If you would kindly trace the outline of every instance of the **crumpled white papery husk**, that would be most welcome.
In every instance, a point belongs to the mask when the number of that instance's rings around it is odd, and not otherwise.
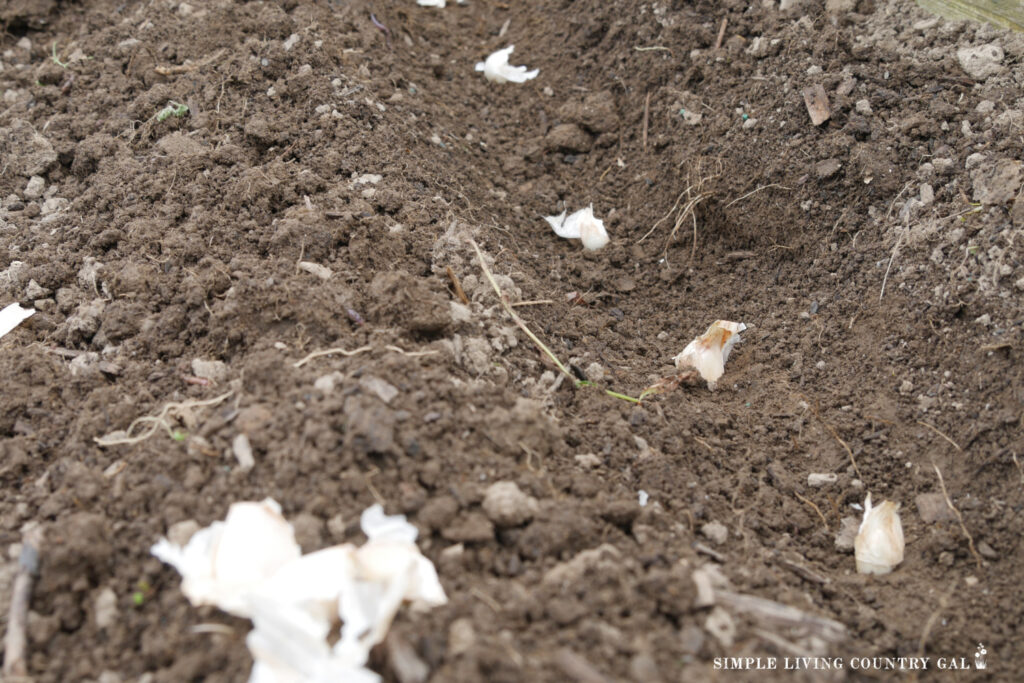
[[[300,547],[295,540],[293,528],[281,515],[281,507],[273,500],[268,498],[262,502],[242,502],[231,505],[224,522],[215,522],[210,526],[195,533],[183,548],[163,538],[151,548],[151,553],[159,559],[175,567],[183,577],[181,590],[193,605],[214,605],[237,616],[248,617],[247,595],[271,577],[281,568],[301,555]]]
[[[35,313],[35,309],[24,309],[17,303],[13,303],[0,310],[0,338],[12,331],[26,319]]]
[[[386,516],[379,504],[364,510],[360,524],[369,541],[360,547],[350,544],[335,546],[299,557],[295,555],[243,595],[241,608],[234,613],[252,618],[255,627],[246,640],[254,661],[249,683],[331,683],[338,681],[361,683],[378,683],[381,677],[365,668],[371,648],[383,641],[402,602],[411,601],[414,608],[444,604],[448,602],[432,562],[421,555],[415,541],[418,531],[401,516]],[[206,568],[198,559],[209,543],[201,537],[192,553],[192,563],[171,561],[177,568]],[[217,526],[226,527],[237,507],[272,504],[279,512],[275,502],[268,500],[261,504],[245,503],[232,505],[228,522],[215,524],[193,536],[193,540]],[[328,644],[329,634],[340,619],[342,636],[333,647]],[[180,561],[179,557],[157,544],[164,556]],[[249,536],[255,546],[262,544],[262,536]],[[223,600],[208,600],[203,603],[222,605]],[[191,540],[183,553],[188,556]],[[183,588],[191,578],[186,574]]]
[[[855,553],[857,572],[867,574],[888,574],[904,559],[905,542],[900,518],[898,512],[900,504],[887,500],[873,508],[869,492],[864,503],[864,516],[855,539]]]
[[[539,74],[539,69],[528,71],[526,66],[510,66],[509,58],[514,49],[514,44],[506,48],[498,50],[487,57],[485,61],[477,63],[475,67],[475,71],[482,71],[487,79],[496,83],[504,83],[508,82],[521,83],[534,78]]]
[[[602,221],[594,216],[593,211],[593,204],[566,217],[567,211],[563,211],[561,215],[544,217],[546,221],[550,224],[558,236],[568,239],[580,239],[585,249],[590,250],[597,250],[605,246],[609,241],[609,237]]]
[[[712,324],[704,334],[694,339],[674,360],[676,367],[681,369],[690,367],[695,368],[711,389],[715,388],[717,382],[724,373],[724,366],[733,347],[740,339],[739,333],[746,329],[746,324],[719,320]]]

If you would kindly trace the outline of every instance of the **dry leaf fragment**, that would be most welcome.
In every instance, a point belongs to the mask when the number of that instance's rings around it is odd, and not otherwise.
[[[866,498],[864,506],[864,516],[854,543],[857,572],[868,574],[887,574],[903,561],[905,544],[900,518],[898,512],[899,504],[891,501],[885,501],[876,507],[872,507],[870,492]]]
[[[514,50],[514,44],[497,51],[488,56],[484,62],[476,63],[475,71],[482,71],[485,77],[489,80],[496,83],[503,83],[510,82],[521,83],[534,78],[538,75],[539,69],[528,71],[526,66],[510,66],[509,57]]]
[[[724,365],[734,345],[740,340],[739,333],[746,329],[746,324],[719,320],[712,324],[704,334],[696,338],[678,355],[673,359],[677,368],[695,368],[707,383],[710,389],[714,389],[718,380],[724,373]]]

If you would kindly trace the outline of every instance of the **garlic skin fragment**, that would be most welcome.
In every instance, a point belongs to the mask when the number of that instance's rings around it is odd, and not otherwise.
[[[864,508],[864,516],[855,540],[855,555],[857,572],[865,574],[888,574],[904,560],[905,542],[898,510],[900,505],[891,501],[886,501],[873,508],[870,493],[866,497]]]
[[[482,71],[487,80],[497,83],[504,83],[508,82],[521,83],[534,78],[539,74],[539,69],[528,71],[526,66],[510,66],[509,57],[514,50],[514,44],[497,51],[488,56],[484,62],[476,63],[475,71]]]
[[[194,605],[213,604],[236,615],[251,618],[254,628],[245,639],[254,660],[248,683],[380,683],[380,676],[366,667],[371,649],[382,642],[402,604],[409,601],[413,609],[425,609],[448,602],[434,566],[416,546],[417,529],[401,515],[387,516],[379,504],[363,511],[360,524],[368,540],[364,545],[344,544],[302,555],[291,526],[281,515],[280,506],[270,498],[260,502],[234,503],[225,519],[195,533],[183,548],[161,538],[151,552],[183,574],[182,590]],[[340,622],[340,637],[332,644],[331,634]]]
[[[195,533],[183,548],[162,537],[152,548],[151,553],[162,561],[175,567],[183,577],[181,590],[193,605],[214,605],[236,616],[250,617],[246,596],[285,566],[302,555],[292,527],[283,517],[279,503],[269,498],[261,502],[246,502],[231,504],[225,522],[217,522]]]
[[[35,313],[35,309],[24,309],[17,303],[13,303],[0,310],[0,337],[4,336],[18,326],[26,319]]]
[[[697,370],[703,379],[707,382],[709,389],[714,389],[718,380],[724,373],[724,367],[733,347],[740,339],[739,334],[746,329],[746,324],[719,320],[711,325],[706,332],[689,343],[681,353],[674,358],[676,367],[682,369],[691,367]]]
[[[429,7],[446,8],[446,0],[417,0],[417,5],[425,7]]]
[[[566,217],[566,210],[557,216],[549,216],[544,218],[552,227],[558,236],[568,239],[580,239],[585,249],[593,251],[601,249],[609,243],[609,237],[602,220],[596,218],[593,213],[593,204]]]

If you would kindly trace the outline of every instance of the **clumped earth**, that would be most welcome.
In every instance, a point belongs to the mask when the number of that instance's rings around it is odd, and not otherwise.
[[[403,611],[372,665],[389,680],[407,681],[417,659],[440,681],[793,680],[793,672],[714,672],[716,656],[967,657],[985,644],[988,680],[1012,680],[1024,656],[1022,586],[1024,201],[1019,198],[1024,117],[1024,37],[985,26],[937,20],[907,1],[747,2],[481,1],[429,10],[407,0],[332,2],[18,0],[0,8],[0,302],[35,306],[37,314],[0,342],[0,537],[10,552],[0,575],[0,612],[6,614],[23,526],[38,521],[47,532],[29,620],[29,671],[37,681],[243,681],[248,674],[247,623],[185,601],[177,574],[147,553],[172,524],[221,520],[230,502],[272,497],[281,503],[306,551],[359,538],[358,514],[376,499],[420,528],[419,548],[435,562],[451,603],[422,615]],[[683,386],[635,404],[605,395],[603,388],[633,396],[674,371],[670,359],[717,318],[749,325],[716,390]],[[907,560],[884,578],[857,575],[847,533],[867,492],[902,503]],[[592,204],[609,229],[611,245],[593,254],[555,236],[541,217]],[[484,277],[470,241],[476,242],[520,316],[590,387],[565,379],[515,326]],[[499,87],[484,80],[472,65],[510,43],[514,63],[541,69],[536,81]],[[737,596],[760,596],[829,622],[777,623]],[[815,127],[801,93],[822,86],[831,118]],[[102,447],[95,440],[162,413],[164,420],[134,425],[132,443]],[[251,442],[256,465],[242,468],[231,447],[241,433]],[[853,680],[894,675],[844,671],[813,675]],[[320,349],[364,350],[297,361]],[[963,522],[946,506],[936,467]],[[950,679],[932,668],[921,679]]]

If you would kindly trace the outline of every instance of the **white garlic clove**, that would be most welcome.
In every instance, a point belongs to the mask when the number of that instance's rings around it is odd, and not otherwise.
[[[857,572],[867,574],[887,574],[903,561],[904,557],[905,542],[898,510],[900,504],[885,500],[882,504],[872,507],[870,492],[866,498],[864,506],[864,517],[855,540],[855,553]]]
[[[539,69],[528,71],[526,66],[510,66],[509,57],[514,50],[514,44],[506,48],[497,51],[488,56],[484,62],[476,63],[475,71],[481,71],[488,80],[497,83],[504,83],[508,82],[521,83],[534,78],[539,74]]]
[[[746,329],[746,324],[720,320],[713,323],[704,334],[690,342],[684,350],[674,358],[675,366],[681,369],[691,367],[695,369],[708,384],[709,388],[714,388],[718,380],[724,373],[724,366],[733,347],[740,338],[738,334]]]
[[[593,211],[593,204],[566,217],[566,210],[557,216],[544,217],[558,236],[568,239],[580,239],[584,248],[588,250],[599,250],[608,244],[609,237],[602,220],[595,217]]]

